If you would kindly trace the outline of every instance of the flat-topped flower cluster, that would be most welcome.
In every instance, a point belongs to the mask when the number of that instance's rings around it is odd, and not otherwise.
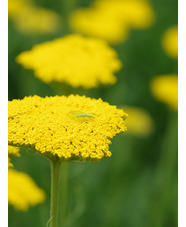
[[[116,78],[113,73],[117,72],[121,67],[121,61],[118,59],[116,51],[110,47],[105,41],[93,38],[86,38],[82,36],[74,34],[48,42],[34,46],[30,51],[26,51],[20,54],[16,59],[16,61],[24,66],[25,68],[34,70],[36,76],[40,79],[46,83],[56,82],[59,83],[65,83],[75,88],[81,87],[87,89],[96,87],[100,84],[113,84],[116,82]]]
[[[109,150],[110,139],[114,137],[117,134],[126,131],[124,119],[127,115],[124,111],[108,104],[100,99],[98,100],[76,95],[77,96],[72,95],[68,96],[60,96],[40,98],[39,96],[27,97],[21,100],[17,100],[9,101],[9,133],[8,138],[11,145],[23,147],[29,147],[48,157],[56,156],[62,159],[69,160],[98,160],[102,158],[111,156],[111,152]]]
[[[103,39],[110,43],[118,43],[124,41],[128,36],[130,29],[141,29],[146,28],[152,25],[155,20],[154,12],[151,6],[148,1],[144,0],[96,0],[92,2],[90,7],[75,9],[71,16],[71,26],[75,31],[89,36],[102,38]]]
[[[34,206],[44,201],[45,197],[45,193],[42,189],[38,187],[31,177],[27,174],[22,172],[20,172],[10,167],[13,167],[13,165],[10,161],[11,158],[16,157],[20,157],[20,148],[18,147],[8,146],[8,203],[16,209],[19,210],[23,211],[27,211],[28,210],[30,206]]]
[[[28,174],[21,172],[15,170],[10,168],[8,171],[8,203],[18,210],[26,211],[28,210],[30,206],[34,206],[44,201],[45,197],[45,195],[44,191],[37,186],[33,180]]]

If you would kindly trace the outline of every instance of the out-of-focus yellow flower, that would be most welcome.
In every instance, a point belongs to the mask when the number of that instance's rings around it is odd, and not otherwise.
[[[100,84],[113,84],[116,82],[116,78],[113,73],[117,71],[121,68],[121,63],[117,57],[117,53],[103,41],[98,39],[92,38],[86,38],[79,35],[70,35],[63,38],[59,38],[52,41],[37,45],[32,48],[32,50],[21,53],[16,59],[17,62],[21,64],[28,69],[32,69],[35,71],[35,75],[43,81],[47,83],[56,82],[61,83],[65,83],[75,88],[80,87],[87,89],[91,88],[96,87]]]
[[[178,26],[176,26],[169,28],[164,34],[162,40],[162,44],[164,49],[169,56],[173,58],[177,58],[178,56]]]
[[[19,17],[15,18],[15,22],[17,27],[21,32],[30,34],[31,33],[43,34],[44,33],[52,33],[56,31],[59,27],[59,16],[54,12],[50,10],[42,8],[31,8],[20,15]]]
[[[13,167],[13,165],[10,161],[10,158],[13,157],[19,157],[20,155],[19,150],[20,152],[20,148],[11,146],[8,146],[8,167]]]
[[[127,24],[129,27],[138,29],[142,28],[146,28],[152,25],[155,19],[155,16],[152,8],[148,1],[149,0],[96,0],[94,5],[101,9],[107,11],[112,17],[112,18],[123,22],[123,24]]]
[[[9,18],[12,18],[18,30],[24,33],[31,34],[43,34],[52,33],[57,31],[60,25],[60,18],[58,14],[51,10],[38,7],[34,6],[34,4],[30,1],[26,0],[9,0]]]
[[[9,18],[15,18],[13,17],[18,16],[26,10],[31,7],[32,7],[32,4],[30,0],[8,0],[8,14]]]
[[[19,157],[20,155],[19,150],[21,149],[18,147],[8,146],[8,196],[8,200],[9,204],[13,206],[14,208],[20,210],[25,211],[30,207],[28,206],[33,206],[43,202],[43,201],[45,197],[45,193],[39,188],[36,185],[33,181],[27,174],[19,172],[10,168],[10,167],[14,167],[10,161],[10,157]]]
[[[143,0],[96,0],[90,8],[82,9],[75,10],[72,15],[71,20],[71,25],[74,30],[91,36],[102,38],[106,40],[111,43],[115,43],[123,41],[127,38],[128,30],[130,28],[146,28],[153,24],[155,18],[154,13],[151,7],[147,1]]]
[[[27,211],[30,206],[33,206],[38,204],[44,201],[45,197],[45,195],[44,191],[37,186],[31,178],[27,174],[20,172],[17,171],[13,169],[9,169],[8,172],[8,203],[14,207],[16,209],[24,211]]]
[[[77,32],[79,32],[86,35],[95,37],[103,39],[110,43],[117,43],[123,41],[127,38],[128,34],[128,29],[127,25],[124,25],[121,21],[114,19],[113,18],[110,14],[110,13],[105,10],[99,9],[90,8],[86,9],[79,9],[75,11],[71,17],[71,25],[73,29]]]
[[[178,108],[178,76],[174,74],[170,74],[172,75],[161,75],[154,78],[151,83],[151,88],[152,92],[157,99],[168,104],[172,109],[177,110]]]
[[[9,144],[22,147],[33,148],[41,154],[53,159],[56,157],[67,160],[98,160],[104,157],[110,157],[111,153],[109,149],[110,140],[117,134],[126,131],[124,119],[127,115],[123,110],[118,109],[99,99],[98,100],[76,95],[77,96],[71,95],[67,97],[63,96],[48,97],[42,98],[38,96],[26,97],[21,100],[17,100],[9,101],[9,125],[8,136]]]
[[[141,137],[150,135],[153,132],[154,128],[154,122],[152,118],[146,110],[138,107],[128,106],[123,109],[128,113],[128,116],[126,120],[127,132],[128,133]]]

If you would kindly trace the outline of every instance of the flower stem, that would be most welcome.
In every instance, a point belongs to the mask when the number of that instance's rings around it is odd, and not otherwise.
[[[58,208],[59,194],[60,176],[60,172],[61,162],[58,158],[57,160],[50,160],[51,172],[51,193],[50,210],[50,217],[49,221],[50,223],[50,227],[57,227],[58,223]]]
[[[60,218],[59,223],[61,227],[62,225],[62,224],[66,223],[67,209],[68,192],[68,162],[64,162],[62,167],[61,170],[61,174],[60,178],[62,183],[63,181],[63,187],[60,188],[60,199],[61,203],[60,210]]]

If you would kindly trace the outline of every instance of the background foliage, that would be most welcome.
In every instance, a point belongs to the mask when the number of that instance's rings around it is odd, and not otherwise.
[[[101,87],[80,93],[92,97],[101,98],[111,104],[121,106],[134,106],[141,107],[147,110],[154,120],[155,126],[154,132],[145,138],[127,134],[116,137],[110,147],[113,154],[111,158],[105,159],[97,163],[78,164],[70,163],[62,168],[68,172],[69,179],[67,188],[61,181],[62,193],[67,192],[68,203],[65,222],[66,227],[74,226],[78,227],[86,226],[119,227],[124,226],[137,227],[177,227],[177,119],[177,112],[173,112],[169,107],[155,99],[151,93],[149,85],[152,78],[160,74],[177,73],[177,61],[168,57],[162,48],[161,39],[164,32],[167,28],[177,24],[178,0],[150,0],[156,15],[156,23],[148,29],[142,30],[132,30],[126,42],[113,46],[117,51],[124,66],[116,75],[119,81],[114,85]],[[65,19],[68,15],[69,9],[77,8],[81,6],[88,6],[91,1],[87,0],[77,0],[71,6],[66,4],[67,0],[56,1],[44,0],[37,0],[36,4],[56,11],[64,18],[61,30],[56,35],[24,35],[18,32],[11,21],[9,21],[9,100],[36,94],[42,97],[59,94],[63,94],[63,92],[42,82],[34,76],[32,71],[25,69],[15,62],[15,57],[24,50],[31,49],[33,45],[60,37],[70,32],[65,25]],[[24,226],[31,227],[35,226],[44,227],[49,219],[50,179],[50,169],[48,161],[42,157],[21,149],[21,158],[12,159],[15,169],[28,173],[35,181],[39,187],[43,188],[48,197],[43,204],[30,208],[28,212],[17,211],[9,206],[9,227],[16,227]],[[65,203],[64,199],[59,203]]]

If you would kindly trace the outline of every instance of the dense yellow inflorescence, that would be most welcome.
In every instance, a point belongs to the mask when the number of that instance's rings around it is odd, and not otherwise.
[[[71,95],[67,97],[63,96],[48,97],[42,98],[38,96],[26,97],[21,100],[17,100],[9,101],[9,136],[8,134],[9,143],[16,146],[25,147],[31,147],[40,153],[49,157],[57,156],[62,159],[79,160],[98,160],[104,157],[110,157],[111,153],[109,150],[110,139],[114,137],[117,134],[126,131],[124,119],[127,115],[123,110],[118,109],[99,99],[98,100],[76,95],[77,96]]]
[[[24,173],[20,172],[17,171],[13,169],[9,169],[8,172],[8,203],[18,210],[27,211],[30,206],[33,206],[38,204],[44,201],[45,197],[45,195],[44,191],[40,189],[28,175]]]
[[[13,165],[10,160],[11,157],[19,157],[20,155],[19,150],[20,152],[20,148],[11,146],[8,146],[8,167],[13,167]]]
[[[92,6],[88,8],[84,8],[78,9],[74,11],[71,17],[71,24],[72,28],[76,31],[87,35],[101,38],[106,40],[111,43],[117,43],[123,41],[127,38],[129,29],[132,28],[138,29],[142,28],[146,28],[150,26],[154,22],[155,18],[153,10],[148,1],[144,0],[98,0],[93,2]]]
[[[9,19],[10,17],[13,21],[15,25],[18,30],[24,33],[31,34],[47,34],[55,32],[59,29],[60,25],[60,17],[58,14],[51,10],[40,7],[35,6],[31,0],[9,0],[8,9]]]
[[[128,114],[128,116],[126,120],[126,125],[128,130],[127,131],[127,135],[128,133],[130,134],[141,137],[150,135],[153,132],[154,128],[154,122],[152,118],[148,112],[145,109],[137,107],[132,106],[128,106],[124,108],[125,110]]]
[[[161,75],[154,78],[151,83],[151,88],[152,92],[157,99],[168,104],[172,109],[177,110],[178,108],[178,75],[174,74],[170,74],[172,75]]]
[[[86,38],[82,36],[78,35],[70,35],[63,38],[59,38],[52,41],[37,45],[30,50],[22,53],[16,58],[16,61],[24,66],[25,68],[34,70],[36,76],[46,83],[56,82],[61,83],[66,83],[70,85],[75,88],[80,87],[87,88],[85,89],[96,87],[100,84],[113,84],[116,82],[116,78],[113,73],[117,71],[121,68],[121,63],[117,57],[117,53],[103,41],[98,39],[90,38]]]
[[[169,28],[164,34],[162,40],[162,44],[165,51],[170,57],[174,58],[178,58],[178,26],[176,26]]]

